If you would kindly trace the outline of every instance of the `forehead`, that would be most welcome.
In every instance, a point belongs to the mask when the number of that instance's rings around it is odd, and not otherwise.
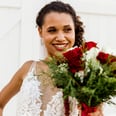
[[[59,25],[57,24],[66,25],[74,25],[74,24],[73,20],[70,14],[66,13],[52,12],[49,13],[45,15],[43,25],[47,25],[45,26],[50,25]]]

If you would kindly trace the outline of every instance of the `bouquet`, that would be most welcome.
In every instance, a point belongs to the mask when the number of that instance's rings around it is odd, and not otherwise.
[[[71,96],[72,97],[76,98],[76,99],[81,106],[82,110],[81,116],[87,116],[88,113],[93,112],[95,111],[96,107],[104,102],[111,103],[111,98],[116,96],[116,56],[105,52],[100,49],[95,42],[91,41],[87,42],[84,42],[82,46],[78,47],[75,47],[69,50],[62,54],[52,57],[50,57],[48,61],[46,63],[48,64],[49,68],[49,74],[52,78],[55,86],[62,89],[63,93],[64,99],[66,99]]]

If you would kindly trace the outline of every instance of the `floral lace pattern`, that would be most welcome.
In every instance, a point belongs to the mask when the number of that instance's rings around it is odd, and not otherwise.
[[[20,90],[18,103],[17,114],[16,116],[40,116],[40,114],[42,111],[41,107],[42,105],[41,97],[42,95],[42,90],[41,92],[40,86],[41,82],[39,81],[38,80],[36,76],[34,76],[33,71],[32,69],[27,75],[24,80],[22,84],[22,86]],[[65,116],[64,113],[64,107],[62,95],[63,97],[63,95],[61,91],[57,92],[53,97],[52,95],[52,100],[48,103],[45,111],[44,112],[43,110],[44,116]],[[71,102],[71,109],[70,116],[77,116],[78,114],[77,106],[76,102],[72,99],[70,100]]]
[[[40,97],[42,94],[40,88],[39,90],[40,84],[39,80],[38,82],[35,75],[34,77],[33,74],[30,72],[24,80],[20,91],[19,98],[18,103],[19,101],[17,111],[17,116],[40,116],[41,108],[42,103]]]
[[[47,108],[44,112],[44,116],[64,116],[64,110],[63,106],[64,108],[63,104],[62,93],[61,91],[59,92],[57,92],[56,95],[53,96],[51,101],[47,104]]]

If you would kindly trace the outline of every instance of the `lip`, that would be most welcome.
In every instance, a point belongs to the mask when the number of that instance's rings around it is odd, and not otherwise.
[[[57,51],[62,51],[66,50],[66,48],[68,44],[69,43],[53,43],[52,45],[54,46]]]

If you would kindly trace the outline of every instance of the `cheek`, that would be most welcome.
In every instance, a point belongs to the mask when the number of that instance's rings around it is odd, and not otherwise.
[[[75,34],[72,33],[70,36],[70,40],[72,44],[73,46],[75,42]]]
[[[43,34],[43,39],[46,41],[51,41],[53,39],[53,35],[46,32],[46,33]]]
[[[43,37],[43,40],[45,44],[50,42],[51,41],[51,37],[47,34],[46,33]]]
[[[49,48],[51,45],[52,40],[51,36],[48,36],[43,38],[43,42],[46,48]]]

